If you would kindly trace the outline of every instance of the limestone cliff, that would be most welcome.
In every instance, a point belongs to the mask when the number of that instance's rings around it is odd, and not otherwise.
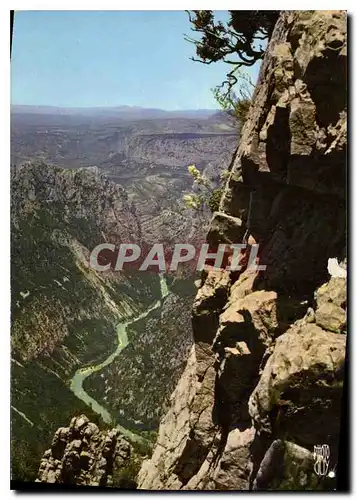
[[[249,243],[260,243],[259,263],[267,266],[265,271],[245,271],[241,273],[209,269],[204,272],[192,312],[192,319],[195,342],[186,368],[171,398],[171,406],[161,423],[153,458],[144,462],[138,477],[139,489],[202,490],[333,489],[333,480],[319,476],[314,471],[314,446],[327,444],[330,450],[329,471],[336,465],[343,381],[346,335],[346,277],[330,277],[327,264],[331,258],[346,262],[346,84],[346,13],[339,11],[290,11],[281,14],[267,49],[250,111],[220,204],[220,211],[213,216],[208,241],[240,243],[246,236]]]

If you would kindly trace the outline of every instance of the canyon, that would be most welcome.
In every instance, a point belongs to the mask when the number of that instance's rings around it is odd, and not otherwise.
[[[69,116],[22,113],[14,112],[12,158],[12,333],[13,474],[18,478],[44,483],[103,486],[154,491],[220,490],[247,491],[335,490],[339,456],[347,335],[347,251],[346,194],[347,168],[347,20],[345,11],[282,11],[267,47],[247,119],[241,129],[229,116],[217,112],[203,117],[157,117],[134,121],[71,115],[71,128],[64,128]],[[259,245],[259,262],[265,269],[216,269],[207,264],[197,275],[158,273],[98,271],[88,266],[90,252],[98,243],[151,245],[160,241],[170,246],[184,241],[195,246],[202,243]],[[217,211],[187,209],[181,196],[194,188],[186,167],[193,163],[218,186],[221,171],[229,170]],[[329,450],[328,464],[316,469],[318,450]],[[92,407],[78,396],[80,389],[92,398]],[[88,373],[78,386],[75,376]]]

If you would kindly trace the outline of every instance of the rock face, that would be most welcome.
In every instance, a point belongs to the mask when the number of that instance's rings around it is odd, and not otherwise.
[[[345,186],[346,165],[346,13],[339,11],[290,11],[281,14],[267,49],[250,111],[220,204],[219,211],[213,217],[209,238],[215,243],[242,242],[243,235],[259,244],[259,262],[267,267],[265,271],[246,270],[241,273],[208,269],[204,272],[193,308],[192,318],[195,343],[187,367],[171,397],[171,406],[161,423],[158,440],[151,459],[144,462],[138,477],[139,488],[165,490],[316,490],[333,488],[333,479],[318,476],[314,470],[314,447],[326,444],[330,449],[329,470],[336,466],[346,339],[346,278],[329,276],[328,259],[335,258],[340,262],[346,259]]]
[[[137,465],[135,461],[135,454],[131,446],[115,429],[108,431],[100,431],[96,424],[90,421],[85,415],[72,418],[69,427],[61,427],[56,431],[50,448],[44,454],[39,469],[37,482],[64,484],[70,484],[94,486],[111,486],[135,488],[134,476],[128,476],[129,464],[134,472]]]

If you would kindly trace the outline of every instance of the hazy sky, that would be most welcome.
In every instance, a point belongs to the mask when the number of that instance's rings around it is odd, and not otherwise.
[[[193,62],[188,58],[194,54],[195,47],[183,39],[185,34],[192,34],[186,12],[180,11],[17,11],[15,15],[11,70],[12,104],[21,104],[68,106],[108,106],[131,105],[169,109],[217,108],[210,89],[223,81],[229,65],[221,63],[206,65]],[[249,69],[254,81],[256,79],[258,68]],[[220,12],[220,18],[225,17],[226,13]]]

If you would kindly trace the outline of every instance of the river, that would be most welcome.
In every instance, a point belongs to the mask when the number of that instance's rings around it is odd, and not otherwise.
[[[86,378],[92,374],[101,370],[114,361],[114,360],[128,344],[127,330],[128,326],[146,317],[153,311],[160,307],[162,300],[169,294],[167,283],[164,274],[160,274],[160,288],[161,298],[147,309],[146,311],[126,321],[117,324],[116,329],[118,343],[116,349],[102,362],[96,365],[78,369],[70,382],[70,388],[74,394],[94,411],[101,416],[106,423],[111,424],[116,428],[131,441],[142,442],[147,441],[140,436],[116,423],[114,418],[110,414],[107,409],[100,404],[85,391],[83,387],[83,383]]]

